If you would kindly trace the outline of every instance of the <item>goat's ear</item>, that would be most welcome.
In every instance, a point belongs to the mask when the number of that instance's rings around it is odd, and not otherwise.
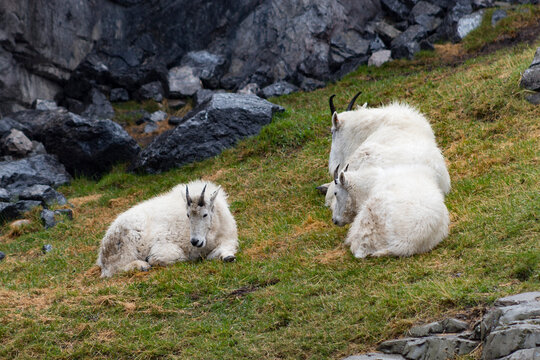
[[[340,121],[339,121],[337,112],[334,112],[332,116],[332,126],[336,129],[338,129],[340,125]]]
[[[362,108],[366,109],[368,107],[368,103],[366,101],[362,106]]]
[[[341,185],[346,186],[345,171],[342,171],[339,175],[339,180],[341,184]]]
[[[210,202],[212,208],[214,204],[214,202],[221,188],[221,186],[218,186],[218,187],[212,194],[210,198]]]

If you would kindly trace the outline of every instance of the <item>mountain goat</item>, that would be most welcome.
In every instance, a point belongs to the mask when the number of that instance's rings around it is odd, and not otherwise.
[[[214,183],[198,181],[177,185],[171,191],[143,202],[137,205],[118,216],[108,229],[102,241],[97,261],[102,277],[109,277],[120,271],[140,270],[145,271],[154,265],[165,266],[177,262],[197,259],[203,257],[210,259],[219,258],[226,262],[234,261],[238,246],[238,239],[236,223],[229,209],[226,193]],[[190,197],[190,192],[197,195]],[[205,196],[207,190],[211,195]]]
[[[338,164],[350,164],[351,170],[356,170],[363,166],[376,166],[383,167],[401,164],[420,164],[427,165],[435,172],[440,189],[446,195],[450,190],[450,179],[443,155],[437,146],[433,132],[426,118],[414,108],[406,104],[394,103],[378,108],[367,108],[365,105],[351,112],[353,103],[360,93],[350,101],[347,111],[337,114],[332,100],[334,95],[330,97],[329,102],[332,115],[332,142],[329,161],[329,170],[331,174]],[[331,207],[333,188],[332,182],[318,187],[322,192],[326,192],[326,205]]]
[[[448,235],[449,217],[443,195],[438,187],[432,170],[422,165],[400,165],[388,168],[366,167],[359,171],[347,171],[347,168],[338,174],[337,166],[334,175],[336,204],[333,209],[333,222],[340,227],[352,222],[344,244],[350,246],[351,251],[356,258],[363,258],[367,256],[408,256],[429,251]]]

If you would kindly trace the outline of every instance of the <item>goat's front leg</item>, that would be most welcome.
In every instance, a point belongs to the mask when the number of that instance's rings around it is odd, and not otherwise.
[[[188,259],[185,255],[183,251],[178,245],[171,243],[158,243],[153,245],[146,260],[150,265],[155,266],[166,266],[177,262],[184,261]]]
[[[232,262],[236,260],[235,254],[237,251],[237,245],[232,242],[225,242],[220,245],[210,252],[206,258],[210,260],[219,258],[225,262]]]

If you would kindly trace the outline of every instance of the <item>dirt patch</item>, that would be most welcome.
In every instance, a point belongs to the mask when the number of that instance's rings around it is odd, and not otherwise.
[[[339,247],[329,251],[325,251],[325,252],[315,257],[314,260],[319,263],[324,264],[328,264],[333,263],[337,261],[343,261],[343,259],[347,254],[347,248],[343,245],[339,245]]]
[[[79,207],[87,203],[99,200],[102,196],[102,194],[94,194],[86,196],[69,199],[69,202],[72,203],[75,207]]]
[[[259,289],[273,285],[277,284],[280,280],[275,278],[252,284],[248,285],[237,289],[231,292],[226,296],[228,297],[239,297],[244,296]]]

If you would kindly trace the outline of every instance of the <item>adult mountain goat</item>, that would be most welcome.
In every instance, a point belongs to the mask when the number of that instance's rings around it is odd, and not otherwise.
[[[333,222],[340,226],[352,223],[345,241],[356,258],[363,258],[367,256],[408,256],[429,251],[448,235],[449,217],[443,195],[438,187],[432,170],[424,165],[400,165],[386,168],[374,167],[366,167],[359,171],[347,171],[347,168],[339,173],[336,166],[334,178],[336,203],[333,208]]]
[[[402,164],[421,164],[430,167],[435,173],[438,186],[445,195],[450,191],[450,179],[443,155],[437,146],[434,134],[426,118],[414,108],[405,104],[395,103],[377,108],[368,108],[364,105],[356,110],[351,110],[358,93],[351,101],[346,111],[338,114],[333,103],[334,95],[330,97],[329,102],[332,115],[332,142],[329,161],[329,170],[331,174],[338,164],[349,164],[351,170],[357,170],[365,166],[375,166],[384,167]],[[329,183],[321,186],[322,191],[327,190],[326,205],[330,207],[333,200],[333,184]]]
[[[188,184],[177,185],[169,192],[150,199],[137,205],[118,216],[108,229],[102,241],[97,261],[102,277],[109,277],[120,271],[141,270],[145,271],[154,265],[164,266],[178,262],[201,258],[214,259],[219,258],[226,262],[234,261],[238,246],[238,239],[236,223],[229,209],[226,193],[221,188],[211,182],[195,181]]]

